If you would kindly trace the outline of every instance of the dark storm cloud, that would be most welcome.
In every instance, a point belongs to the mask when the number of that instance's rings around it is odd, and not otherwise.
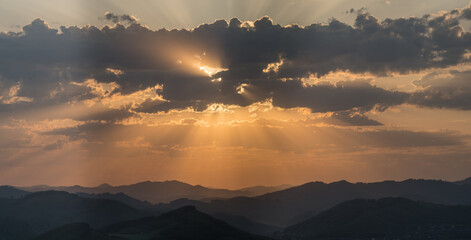
[[[466,110],[471,110],[471,71],[451,71],[448,73],[452,76],[442,76],[436,73],[432,73],[427,75],[418,81],[414,82],[414,84],[424,89],[414,93],[410,101],[414,104],[422,106],[440,108],[448,108]]]
[[[426,69],[448,67],[467,61],[466,54],[471,47],[471,34],[462,30],[458,20],[466,16],[467,8],[450,12],[438,17],[429,16],[380,20],[361,10],[353,26],[334,20],[327,24],[314,24],[302,27],[295,25],[283,27],[275,24],[267,16],[256,21],[252,25],[233,18],[229,23],[223,20],[208,24],[204,24],[192,30],[151,30],[137,23],[133,16],[108,13],[103,17],[113,22],[127,22],[129,27],[118,24],[100,29],[94,26],[76,27],[61,27],[60,31],[51,28],[42,20],[38,19],[23,28],[23,33],[0,33],[0,78],[4,85],[13,86],[19,82],[23,84],[17,95],[35,99],[28,105],[44,104],[56,101],[67,102],[71,99],[90,99],[96,97],[87,89],[71,91],[70,82],[82,82],[90,77],[101,83],[116,82],[119,86],[113,93],[130,94],[159,84],[163,87],[159,93],[166,101],[147,100],[135,110],[144,112],[161,111],[191,107],[197,110],[204,110],[209,103],[220,103],[246,106],[258,101],[272,99],[274,105],[285,108],[306,107],[316,112],[343,111],[358,109],[365,111],[375,108],[382,109],[407,102],[410,94],[381,89],[366,82],[341,82],[334,84],[306,84],[304,77],[319,76],[340,70],[381,75],[415,72]],[[201,64],[226,69],[210,77],[189,70],[192,63],[185,65],[189,58]],[[109,68],[120,70],[123,74],[116,74],[107,70]],[[69,94],[50,94],[55,91],[70,91]],[[221,81],[210,81],[219,77]]]

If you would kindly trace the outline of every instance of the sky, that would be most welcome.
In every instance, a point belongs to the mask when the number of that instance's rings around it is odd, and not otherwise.
[[[231,0],[82,1],[6,1],[0,0],[0,184],[26,186],[42,184],[95,186],[105,182],[113,185],[128,184],[144,181],[177,180],[193,184],[232,189],[255,185],[301,184],[312,181],[339,181],[366,182],[415,178],[457,180],[471,177],[471,6],[468,1],[414,0],[361,0],[357,1],[335,0],[263,0],[259,1]]]

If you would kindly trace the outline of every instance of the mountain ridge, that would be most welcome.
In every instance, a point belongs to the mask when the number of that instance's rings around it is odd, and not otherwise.
[[[166,204],[161,204],[155,205],[155,208],[165,211],[187,204],[195,205],[200,210],[209,213],[224,213],[243,216],[260,223],[283,227],[291,224],[293,219],[302,220],[315,214],[318,212],[326,210],[344,201],[361,198],[368,199],[375,199],[387,197],[401,197],[430,202],[455,205],[458,204],[467,204],[471,203],[471,185],[460,185],[449,182],[434,180],[411,179],[400,182],[392,181],[386,181],[374,183],[352,183],[345,181],[341,181],[329,183],[317,182],[312,182],[283,190],[254,197],[236,197],[228,199],[214,200],[208,203],[186,199],[182,199]]]
[[[54,190],[75,193],[81,192],[89,194],[95,194],[108,193],[115,194],[120,192],[139,200],[143,201],[147,201],[151,203],[157,203],[168,202],[182,198],[200,199],[209,198],[227,198],[244,195],[252,195],[250,192],[224,189],[212,189],[204,187],[200,185],[192,185],[179,181],[173,180],[171,181],[164,181],[160,182],[156,181],[146,181],[127,185],[113,186],[105,183],[94,187],[85,187],[77,185],[71,186],[59,186],[55,187],[43,185],[27,187],[21,187],[20,189],[33,192],[40,191]]]
[[[141,212],[123,203],[114,200],[106,199],[98,199],[84,198],[77,195],[66,192],[54,191],[34,192],[19,199],[0,199],[0,229],[11,229],[8,224],[14,221],[18,222],[17,226],[23,226],[28,230],[28,234],[24,234],[24,229],[18,228],[10,230],[11,239],[27,239],[36,235],[63,225],[79,222],[86,222],[94,227],[101,227],[116,222],[138,218],[149,214]]]
[[[381,199],[357,199],[344,202],[337,205],[307,220],[286,228],[283,232],[283,239],[363,239],[382,238],[391,239],[395,238],[400,239],[406,238],[411,239],[429,239],[428,237],[433,236],[437,239],[451,239],[459,235],[469,234],[471,238],[471,206],[453,206],[423,202],[402,198],[383,198]]]

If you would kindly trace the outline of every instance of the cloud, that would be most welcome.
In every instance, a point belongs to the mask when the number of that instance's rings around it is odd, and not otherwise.
[[[460,16],[465,19],[471,20],[471,4],[461,10],[460,12]]]
[[[66,142],[62,140],[58,140],[54,143],[52,143],[43,147],[42,149],[48,151],[57,150],[62,148]]]
[[[367,13],[368,11],[366,7],[362,7],[358,9],[351,8],[348,10],[344,12],[347,14],[360,14]]]
[[[371,85],[363,81],[353,81],[339,82],[335,84],[326,83],[317,85],[303,86],[302,81],[286,81],[273,90],[273,105],[284,108],[305,107],[309,108],[314,112],[321,112],[344,111],[354,109],[370,110],[374,108],[385,109],[391,106],[398,105],[404,103],[409,96],[405,93],[385,90]]]
[[[103,17],[99,18],[102,20],[110,21],[114,23],[127,23],[129,24],[136,23],[140,20],[135,17],[136,16],[126,14],[118,15],[110,12],[106,12]]]
[[[127,96],[159,85],[158,93],[163,99],[146,99],[132,107],[132,111],[151,112],[190,108],[201,111],[214,103],[244,106],[271,99],[274,106],[285,108],[305,107],[317,112],[382,109],[408,102],[409,93],[383,89],[369,82],[351,81],[340,81],[336,83],[311,84],[305,81],[313,76],[322,76],[331,72],[342,71],[353,73],[367,73],[380,76],[396,73],[418,72],[427,69],[443,68],[468,62],[467,55],[471,47],[471,35],[458,24],[467,9],[445,13],[441,15],[380,20],[365,11],[358,11],[354,26],[333,19],[327,24],[298,25],[282,26],[276,24],[267,16],[252,22],[245,22],[238,19],[216,21],[210,24],[203,24],[192,30],[161,29],[155,31],[139,24],[134,16],[106,13],[103,18],[116,23],[114,27],[106,26],[101,29],[94,26],[51,28],[44,20],[36,19],[19,33],[0,33],[0,81],[11,86],[21,81],[22,85],[16,95],[33,101],[29,103],[21,102],[18,107],[39,106],[90,100],[96,98],[98,90],[110,98],[114,95]],[[219,69],[209,74],[204,73],[204,69]],[[104,91],[100,84],[114,87]],[[91,86],[89,78],[95,81]]]
[[[204,128],[204,134],[198,135],[198,141],[186,141],[189,132],[194,131],[196,120],[188,119],[174,125],[168,124],[152,126],[134,125],[125,125],[110,123],[89,122],[79,126],[51,130],[44,135],[65,136],[72,140],[83,140],[92,145],[99,143],[101,147],[116,141],[126,141],[130,139],[143,138],[155,150],[170,150],[175,147],[184,148],[188,147],[211,146],[215,144],[222,147],[239,147],[261,149],[276,149],[282,151],[290,151],[305,152],[311,149],[329,149],[333,146],[340,151],[357,151],[369,148],[388,148],[392,149],[407,148],[462,146],[469,140],[469,136],[453,132],[434,132],[399,130],[392,130],[381,127],[372,129],[327,127],[307,126],[308,122],[303,121],[295,122],[287,122],[264,119],[259,121],[242,123],[235,125],[208,126]],[[254,137],[253,132],[263,133],[263,136]],[[214,134],[223,132],[225,134]],[[365,123],[364,118],[361,123]]]
[[[410,101],[414,104],[421,106],[440,108],[445,108],[467,110],[471,110],[471,71],[450,71],[448,75],[443,75],[436,73],[431,73],[427,75],[420,80],[413,83],[422,89],[414,93]]]
[[[343,126],[382,126],[382,123],[370,118],[359,112],[347,111],[341,112],[335,112],[325,116],[319,118],[313,119],[308,120],[307,123],[324,123],[332,125]]]
[[[4,94],[0,95],[0,99],[3,104],[12,104],[20,102],[31,102],[34,100],[31,98],[18,96],[18,93],[21,88],[21,83],[18,82],[17,84],[12,86],[9,88],[7,93],[2,93]]]

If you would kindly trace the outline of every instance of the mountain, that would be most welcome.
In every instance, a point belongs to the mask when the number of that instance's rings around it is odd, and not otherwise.
[[[54,229],[41,235],[31,240],[123,240],[130,239],[149,240],[153,239],[166,240],[188,240],[186,239],[198,240],[269,240],[269,238],[259,236],[244,232],[235,228],[224,222],[198,211],[194,207],[187,206],[165,213],[158,217],[146,217],[135,220],[120,222],[97,230],[85,223],[78,223],[70,224]]]
[[[168,204],[161,204],[154,206],[161,211],[166,211],[190,204],[196,206],[198,210],[211,214],[220,213],[243,216],[253,221],[269,225],[279,226],[283,227],[293,224],[293,219],[300,221],[304,220],[320,212],[328,209],[342,202],[354,199],[376,199],[388,197],[401,197],[428,202],[455,205],[467,205],[471,203],[471,185],[460,185],[448,182],[432,180],[408,180],[400,182],[390,181],[374,183],[351,183],[343,181],[326,184],[321,182],[312,182],[299,186],[255,197],[238,197],[222,200],[214,200],[208,203],[184,199],[172,202]]]
[[[145,240],[149,239],[170,240],[182,240],[186,239],[199,240],[217,240],[221,239],[244,240],[262,240],[268,238],[255,235],[241,231],[220,220],[214,218],[204,213],[197,211],[195,207],[190,206],[186,206],[166,213],[158,217],[149,217],[115,224],[102,229],[99,231],[110,236],[119,237],[123,239],[136,239]]]
[[[79,222],[85,222],[89,224],[93,227],[102,227],[109,224],[121,221],[139,218],[147,215],[129,206],[117,201],[106,199],[94,199],[84,198],[66,192],[49,191],[33,193],[19,199],[0,199],[0,232],[5,231],[10,231],[11,238],[8,240],[26,239],[33,236],[58,227],[67,224]],[[26,228],[28,234],[25,234],[25,229],[21,228]],[[12,221],[19,223],[13,225]]]
[[[25,196],[30,193],[31,192],[29,192],[22,190],[9,186],[0,186],[0,198],[10,198],[14,199],[19,198]]]
[[[454,183],[459,185],[470,184],[471,186],[471,176],[470,178],[466,178],[466,179],[454,182]]]
[[[178,199],[184,198],[193,199],[224,198],[229,198],[239,196],[250,196],[251,193],[247,191],[243,191],[222,189],[212,189],[197,185],[192,185],[177,181],[153,182],[148,181],[129,185],[115,186],[105,184],[95,187],[84,187],[76,185],[74,186],[55,187],[43,186],[45,185],[22,188],[24,190],[33,192],[49,190],[64,191],[72,193],[77,193],[79,192],[93,194],[106,193],[110,193],[114,194],[119,193],[123,193],[133,198],[152,203],[158,203],[169,202]]]
[[[283,232],[283,239],[363,239],[382,238],[391,239],[395,238],[400,239],[469,239],[471,236],[471,206],[450,206],[414,201],[402,198],[386,198],[377,200],[353,200],[342,203],[303,222],[287,228]]]
[[[150,208],[154,205],[146,201],[144,201],[138,200],[127,195],[123,193],[118,193],[114,194],[108,193],[92,194],[79,192],[75,194],[77,195],[84,198],[103,199],[108,199],[117,201],[125,204],[137,209],[142,209],[142,210]]]
[[[288,188],[293,187],[293,185],[285,184],[284,185],[272,186],[255,186],[239,189],[237,190],[239,191],[251,193],[248,195],[244,195],[251,197],[263,195],[269,193],[283,190]]]
[[[255,222],[245,217],[221,213],[216,214],[211,214],[211,216],[215,218],[223,221],[237,228],[246,232],[262,236],[273,237],[275,233],[282,230],[281,228],[274,226],[264,224]]]
[[[50,231],[40,235],[40,236],[34,238],[31,240],[111,240],[115,239],[99,232],[91,228],[88,224],[84,223],[75,223],[73,224],[69,224]]]

